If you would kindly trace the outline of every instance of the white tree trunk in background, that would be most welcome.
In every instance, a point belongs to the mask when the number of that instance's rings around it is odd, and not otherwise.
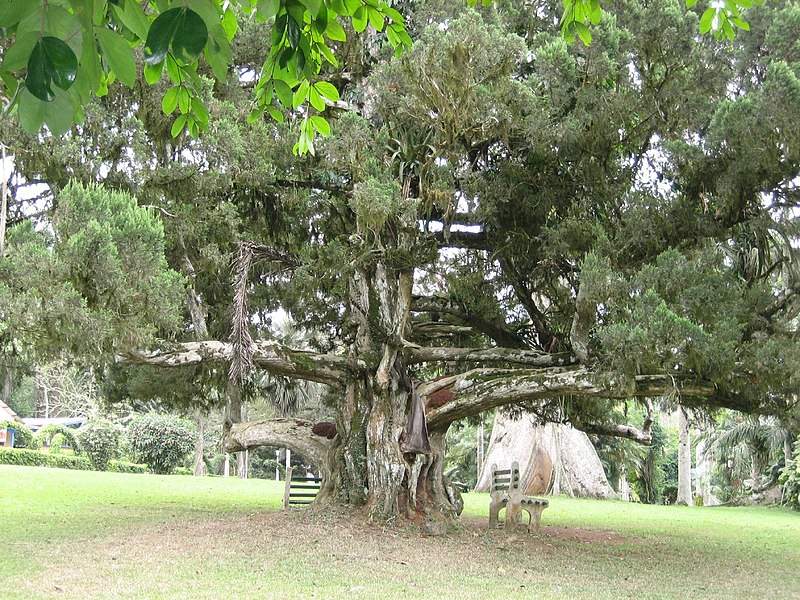
[[[484,432],[483,415],[481,421],[477,429],[477,438],[476,442],[477,448],[477,470],[476,477],[479,479],[484,467]]]
[[[203,459],[204,451],[204,429],[205,421],[202,415],[198,412],[195,417],[198,431],[198,438],[196,444],[194,458],[194,476],[204,476],[206,472],[205,464]]]
[[[678,407],[678,431],[679,435],[678,458],[678,487],[676,504],[693,505],[691,471],[691,447],[688,416],[684,407]]]
[[[224,461],[223,472],[224,477],[229,477],[230,475],[230,458],[228,453],[225,453],[225,457]]]
[[[618,495],[619,499],[627,502],[631,502],[631,496],[630,485],[627,476],[627,474],[623,471],[619,479],[619,486]]]
[[[490,484],[491,468],[494,463],[500,468],[507,468],[516,460],[521,467],[523,491],[529,495],[540,495],[549,493],[583,497],[612,498],[617,497],[608,481],[598,456],[586,434],[567,425],[548,424],[540,426],[532,415],[526,414],[515,420],[499,412],[495,419],[489,444],[485,457],[483,471],[476,487],[476,491],[488,491]]]
[[[703,499],[703,506],[716,506],[720,504],[719,499],[712,493],[711,474],[713,463],[708,455],[706,455],[706,442],[701,439],[697,442],[696,449],[696,462],[695,477],[696,495]]]

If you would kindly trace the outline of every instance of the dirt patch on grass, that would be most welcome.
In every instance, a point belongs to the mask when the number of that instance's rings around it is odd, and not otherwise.
[[[534,533],[528,534],[523,533],[513,534],[514,539],[527,539],[544,541],[548,538],[555,538],[563,540],[575,541],[592,544],[618,543],[628,541],[636,541],[632,538],[624,536],[613,531],[566,527],[542,526],[538,535]],[[483,530],[489,531],[488,519],[467,518],[462,520],[465,528],[478,531]],[[503,532],[502,526],[497,529],[498,535]]]
[[[33,597],[56,595],[64,597],[182,597],[175,592],[176,582],[204,581],[203,593],[191,597],[214,597],[215,592],[207,586],[223,582],[231,565],[242,564],[243,573],[285,573],[289,576],[298,576],[298,569],[320,579],[334,579],[342,575],[369,580],[379,572],[397,585],[412,585],[419,576],[434,569],[442,573],[461,573],[468,577],[484,578],[509,572],[530,583],[535,583],[549,556],[561,551],[554,547],[553,538],[597,544],[621,541],[625,538],[612,532],[544,526],[540,535],[520,533],[510,535],[502,529],[490,529],[485,519],[463,519],[452,533],[436,537],[426,537],[417,526],[384,526],[366,523],[362,516],[307,509],[209,519],[181,519],[139,527],[108,537],[93,537],[71,542],[72,559],[51,560],[47,579],[27,582],[26,587]]]

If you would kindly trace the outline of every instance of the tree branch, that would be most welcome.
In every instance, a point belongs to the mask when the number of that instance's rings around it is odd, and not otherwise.
[[[355,363],[347,357],[293,349],[273,341],[259,341],[252,344],[252,359],[254,365],[270,373],[337,386],[342,385],[347,375],[361,369],[363,365]],[[187,342],[150,352],[133,352],[117,357],[118,362],[125,364],[147,365],[156,367],[169,368],[199,364],[204,362],[217,363],[228,363],[232,354],[232,344],[216,341],[202,341],[200,342]]]
[[[568,366],[576,363],[575,357],[568,354],[550,354],[537,351],[498,347],[483,349],[443,347],[424,347],[420,348],[408,348],[407,353],[407,359],[409,364],[428,362],[444,361],[448,362],[459,361],[478,363],[502,363],[520,365],[539,368]]]
[[[261,446],[273,446],[287,448],[300,455],[322,471],[323,478],[327,479],[328,471],[328,454],[333,446],[333,440],[325,436],[315,433],[316,426],[312,422],[300,419],[283,418],[237,423],[233,424],[223,440],[225,452],[237,452]],[[326,434],[330,428],[322,428]]]
[[[443,248],[447,247],[452,248],[472,249],[481,250],[489,250],[488,238],[484,232],[478,232],[450,231],[446,233],[443,231],[429,234],[439,248]]]
[[[430,430],[444,429],[453,422],[501,406],[562,396],[576,396],[621,399],[662,395],[677,385],[682,398],[699,397],[714,399],[723,406],[725,400],[718,397],[716,387],[708,382],[681,382],[666,376],[644,376],[632,378],[620,374],[592,371],[583,367],[532,369],[496,369],[482,368],[420,384],[417,389],[426,404],[426,413]]]
[[[521,336],[498,323],[487,319],[481,315],[471,313],[464,307],[459,307],[450,299],[433,296],[424,296],[414,295],[412,303],[412,312],[439,313],[449,315],[460,321],[470,325],[491,339],[500,346],[511,348],[524,348],[527,344]]]

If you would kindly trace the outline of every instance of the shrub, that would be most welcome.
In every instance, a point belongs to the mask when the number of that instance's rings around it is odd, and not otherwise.
[[[107,470],[110,461],[118,456],[121,436],[119,429],[114,423],[105,419],[99,418],[90,420],[78,430],[78,438],[83,449],[96,469],[102,471]]]
[[[48,445],[53,453],[58,453],[65,440],[76,454],[80,454],[80,446],[75,435],[75,431],[62,425],[53,424],[49,424],[40,428],[34,435],[39,447],[43,445]],[[57,435],[61,437],[56,440]],[[54,445],[58,447],[53,449]]]
[[[93,465],[88,457],[63,454],[53,454],[25,449],[14,449],[0,448],[0,464],[24,466],[37,466],[78,470],[93,470]],[[110,460],[108,464],[107,470],[112,472],[129,473],[148,473],[147,465],[142,465],[121,461]]]
[[[41,466],[59,468],[83,470],[92,470],[92,466],[90,461],[86,457],[67,454],[53,454],[40,452],[35,450],[23,449],[0,449],[0,463],[7,464],[25,466]]]
[[[185,419],[172,415],[164,415],[156,413],[148,413],[136,417],[131,423],[128,430],[128,437],[134,460],[147,464],[153,473],[165,474],[172,472],[175,468],[183,463],[188,452],[194,448],[196,436],[196,432],[193,424]]]
[[[149,472],[147,465],[131,463],[126,461],[109,460],[109,462],[107,470],[111,472],[127,473],[144,474]]]
[[[0,429],[12,428],[16,430],[14,446],[16,448],[22,448],[35,449],[39,447],[39,441],[34,435],[32,431],[20,422],[7,420],[2,420],[0,423]]]
[[[783,485],[783,503],[796,510],[800,510],[800,438],[794,443],[793,454],[793,458],[783,467],[779,480]]]
[[[55,433],[50,440],[48,451],[53,454],[58,454],[62,452],[62,447],[66,442],[66,437],[60,433]]]

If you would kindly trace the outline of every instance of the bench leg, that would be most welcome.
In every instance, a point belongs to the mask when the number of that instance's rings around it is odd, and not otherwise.
[[[505,529],[516,531],[519,526],[521,518],[522,508],[520,504],[509,504],[507,507],[506,512]]]
[[[534,531],[535,533],[539,533],[541,524],[541,519],[542,513],[545,507],[540,506],[534,508],[531,513]]]
[[[489,514],[489,527],[497,526],[499,517],[499,513],[503,506],[502,504],[498,504],[494,505],[490,505]]]

